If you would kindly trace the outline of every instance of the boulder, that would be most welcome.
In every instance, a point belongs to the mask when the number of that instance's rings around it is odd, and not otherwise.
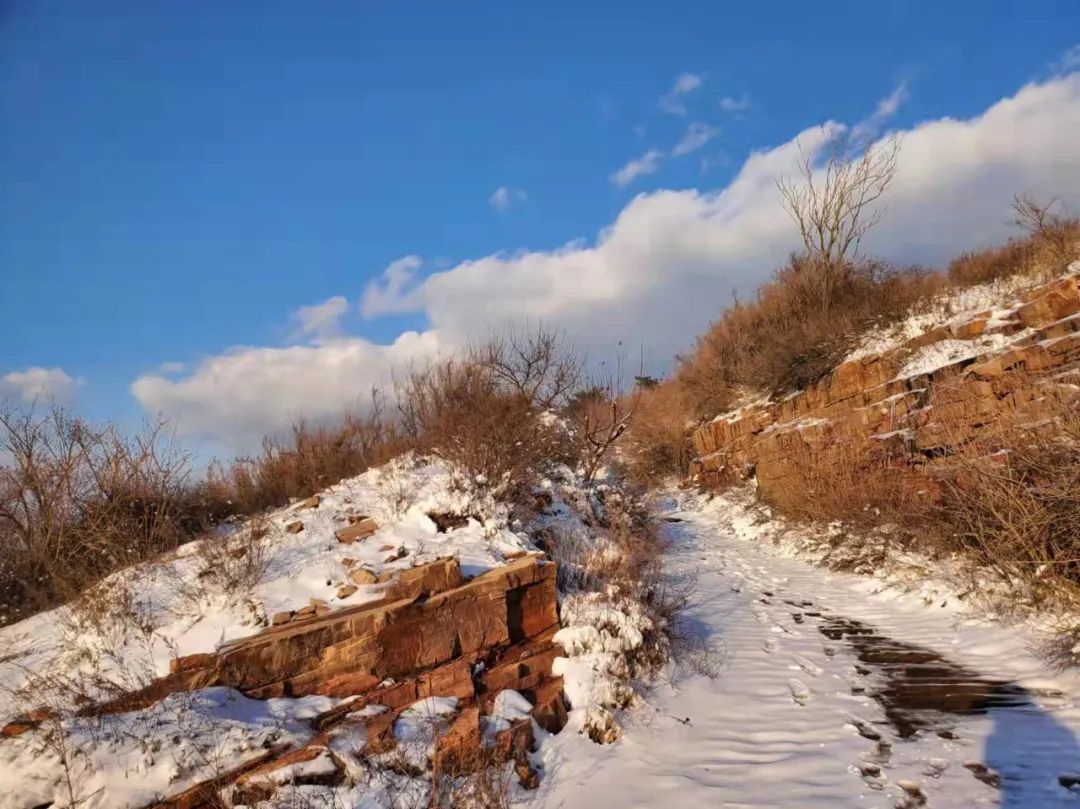
[[[337,530],[335,536],[338,542],[345,544],[351,544],[357,541],[365,539],[372,535],[377,531],[379,526],[373,519],[366,517],[356,522],[353,522],[346,526]]]
[[[304,530],[304,525],[302,521],[298,520],[288,523],[285,527],[286,532],[292,534],[297,534]]]
[[[365,568],[361,567],[350,570],[348,578],[356,585],[368,585],[375,584],[378,580],[377,575]]]

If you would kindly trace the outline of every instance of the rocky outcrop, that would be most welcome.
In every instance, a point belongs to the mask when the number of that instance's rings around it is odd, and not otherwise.
[[[825,454],[843,454],[843,462],[855,465],[883,455],[898,462],[931,468],[934,461],[961,448],[1004,415],[1037,422],[1058,385],[1080,379],[1080,290],[1073,274],[1028,292],[1021,304],[1006,313],[979,312],[957,322],[934,327],[894,350],[845,362],[814,386],[782,399],[758,403],[718,417],[697,429],[692,438],[698,456],[691,466],[691,477],[710,487],[755,476],[764,497],[782,484],[798,460]],[[958,347],[963,359],[942,362],[937,368],[907,371],[914,356],[946,346]],[[963,341],[976,341],[990,348],[963,352]]]
[[[494,698],[502,689],[515,689],[533,705],[536,722],[548,732],[558,732],[567,721],[561,679],[551,674],[553,660],[563,652],[551,642],[558,628],[555,565],[533,553],[466,581],[456,558],[441,559],[407,570],[384,584],[383,598],[376,602],[322,614],[291,615],[288,621],[210,652],[174,659],[170,674],[144,689],[96,709],[107,712],[126,711],[152,704],[170,693],[226,685],[254,698],[295,697],[314,694],[351,698],[312,720],[315,735],[303,748],[277,748],[236,769],[157,804],[162,809],[194,809],[207,805],[223,786],[233,785],[235,801],[261,799],[279,783],[319,783],[291,778],[336,778],[343,772],[339,752],[329,750],[329,740],[351,725],[363,725],[364,749],[353,751],[357,756],[394,749],[394,724],[402,710],[430,696],[456,697],[459,709],[437,744],[443,767],[447,761],[474,761],[482,737],[478,722],[491,711]],[[497,734],[493,754],[499,762],[513,760],[522,785],[535,787],[537,779],[528,764],[528,749],[532,743],[532,720],[519,721]]]

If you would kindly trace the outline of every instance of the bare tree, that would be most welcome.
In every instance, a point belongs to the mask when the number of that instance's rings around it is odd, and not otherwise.
[[[1067,211],[1064,216],[1051,211],[1059,201],[1053,199],[1043,204],[1031,195],[1014,196],[1012,207],[1014,214],[1013,224],[1034,236],[1046,246],[1055,262],[1064,263],[1068,261],[1075,249],[1074,244],[1076,237],[1076,220],[1070,217]]]
[[[814,169],[813,156],[800,149],[801,160],[798,177],[782,176],[777,183],[784,206],[798,227],[805,249],[814,258],[830,268],[857,257],[861,241],[870,228],[880,221],[883,211],[873,205],[885,192],[896,172],[901,139],[894,135],[876,144],[858,144],[844,138],[833,140],[827,161],[822,168]]]
[[[609,402],[603,403],[597,402],[585,408],[582,420],[581,436],[583,440],[584,481],[590,483],[610,449],[625,432],[631,421],[635,408],[636,396],[629,402],[622,402],[617,398],[612,398]]]
[[[581,382],[583,361],[560,331],[541,326],[531,329],[511,329],[472,349],[469,358],[488,371],[499,384],[526,399],[532,406],[545,410],[563,403],[568,396]]]

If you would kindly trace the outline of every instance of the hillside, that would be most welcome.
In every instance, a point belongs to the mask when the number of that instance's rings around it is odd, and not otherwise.
[[[22,809],[46,805],[189,808],[218,805],[224,794],[233,806],[262,801],[291,806],[312,789],[322,800],[370,808],[434,801],[433,790],[445,790],[444,799],[491,805],[540,782],[543,739],[566,726],[604,741],[618,735],[615,712],[632,698],[630,657],[642,653],[654,626],[643,606],[607,587],[595,592],[588,571],[594,562],[615,551],[622,495],[603,484],[586,490],[569,469],[539,490],[540,507],[532,525],[510,524],[508,506],[493,499],[477,481],[440,460],[410,454],[290,505],[183,546],[173,554],[117,572],[71,603],[0,630],[0,758],[1,806]],[[531,537],[547,537],[549,557]],[[573,542],[573,558],[554,543]],[[561,559],[557,600],[555,558]]]

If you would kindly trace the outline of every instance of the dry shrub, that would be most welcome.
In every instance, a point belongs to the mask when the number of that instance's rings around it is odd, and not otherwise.
[[[899,320],[940,290],[944,283],[940,276],[918,268],[899,270],[877,261],[831,264],[795,254],[770,282],[759,289],[753,302],[733,304],[699,339],[694,353],[681,358],[676,380],[683,386],[691,412],[704,418],[730,409],[741,389],[781,392],[804,388],[826,375],[850,348],[855,337],[865,329]]]
[[[1036,252],[1031,238],[1010,239],[1006,244],[977,251],[965,252],[949,263],[947,271],[949,282],[955,287],[960,288],[984,284],[992,281],[1030,272]]]
[[[761,488],[762,499],[783,514],[801,521],[820,523],[840,521],[854,527],[872,528],[885,522],[913,527],[925,520],[932,503],[932,485],[908,465],[901,451],[890,452],[886,441],[868,445],[858,436],[837,436],[820,445],[801,443],[785,456],[785,477],[771,481]]]
[[[250,593],[265,577],[270,565],[270,549],[266,540],[269,529],[268,523],[257,516],[228,536],[207,536],[196,546],[199,570],[194,581],[187,584],[187,597],[196,602],[210,594],[217,593],[236,597]]]
[[[500,381],[483,366],[467,359],[452,358],[423,369],[414,369],[397,385],[397,397],[404,433],[419,451],[438,456],[471,473],[498,498],[513,503],[524,502],[533,488],[537,475],[565,452],[565,441],[556,426],[543,418],[528,398],[504,388]]]
[[[404,450],[407,446],[392,420],[387,417],[382,398],[374,393],[367,413],[347,412],[336,426],[315,426],[302,421],[294,424],[288,442],[268,437],[264,439],[261,454],[240,458],[230,465],[214,464],[209,471],[206,486],[209,498],[215,502],[228,501],[231,513],[250,514],[269,508],[284,506],[293,499],[306,496],[387,461]]]
[[[937,512],[941,527],[940,540],[976,560],[979,565],[992,571],[1011,589],[1024,594],[1035,603],[1075,606],[1080,600],[1080,400],[1076,396],[1048,396],[1043,401],[1044,409],[1036,423],[1003,416],[994,429],[983,431],[949,460],[951,474],[944,480],[943,493]]]
[[[56,406],[44,415],[32,410],[0,412],[0,456],[7,456],[0,470],[0,624],[14,621],[72,596],[109,573],[172,548],[185,541],[200,519],[186,482],[189,472],[187,456],[177,448],[163,423],[150,424],[134,437],[123,436],[114,426],[96,427]]]
[[[690,461],[695,457],[690,438],[695,423],[691,420],[683,390],[676,382],[668,380],[657,385],[642,388],[638,391],[633,420],[620,459],[631,480],[640,485],[649,485],[671,478],[681,478],[687,474]]]
[[[1026,236],[1010,239],[1005,245],[964,253],[949,264],[947,272],[949,281],[954,287],[968,287],[1019,275],[1030,276],[1035,280],[1045,280],[1056,276],[1072,261],[1080,258],[1080,219],[1053,213],[1053,203],[1042,204],[1029,197],[1017,197],[1013,202],[1014,224],[1026,232]]]
[[[554,412],[566,405],[580,378],[581,360],[557,333],[541,328],[531,332],[511,332],[459,355],[408,373],[395,384],[401,431],[413,448],[442,457],[474,475],[496,497],[514,504],[527,502],[537,478],[556,463],[571,460],[572,448]]]

